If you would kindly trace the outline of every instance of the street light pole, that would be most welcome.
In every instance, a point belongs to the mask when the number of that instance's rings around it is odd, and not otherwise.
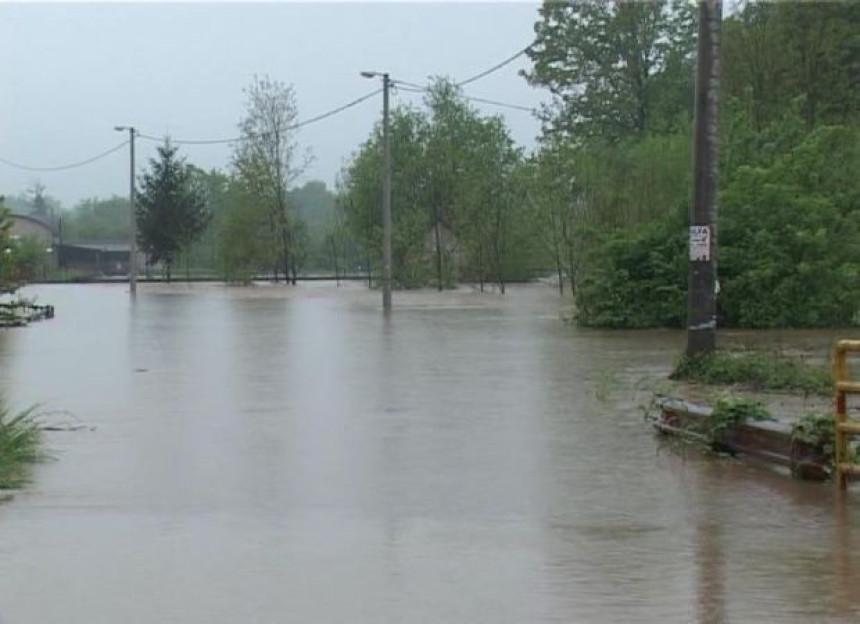
[[[362,76],[366,78],[381,77],[383,82],[383,169],[382,174],[383,196],[382,204],[383,220],[383,311],[386,316],[390,316],[392,309],[392,260],[391,237],[392,233],[391,214],[391,189],[392,185],[391,172],[392,165],[391,160],[389,118],[389,95],[391,80],[388,73],[370,72],[361,72]]]
[[[135,203],[135,139],[136,131],[134,127],[130,126],[117,126],[114,130],[121,131],[128,131],[129,135],[130,155],[130,190],[129,194],[130,200],[130,246],[129,269],[129,288],[132,295],[136,294],[136,275],[137,271],[136,260],[137,252],[136,247],[137,229]]]

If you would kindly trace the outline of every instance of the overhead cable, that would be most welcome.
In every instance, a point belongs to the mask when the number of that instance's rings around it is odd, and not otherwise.
[[[278,129],[278,131],[284,131],[297,129],[310,124],[315,123],[344,111],[361,103],[381,93],[381,88],[351,101],[343,105],[310,118]],[[200,145],[236,143],[247,137],[240,136],[231,138],[221,139],[188,140],[186,139],[170,139],[171,144]],[[161,142],[164,138],[141,133],[138,136],[144,139]],[[254,136],[265,136],[274,131],[259,134]]]
[[[482,98],[464,95],[460,95],[463,99],[476,102],[533,113],[535,112],[535,109],[520,105]],[[403,81],[397,81],[394,86],[399,90],[411,93],[425,93],[430,90],[425,87],[420,87],[411,83],[407,83]]]
[[[0,157],[0,163],[4,164],[10,167],[27,171],[44,172],[49,172],[67,170],[82,167],[105,157],[115,152],[128,145],[129,141],[125,141],[105,151],[94,156],[81,161],[65,165],[42,167],[23,165]]]
[[[527,52],[531,46],[529,45],[519,51],[512,56],[494,66],[460,82],[456,83],[457,86],[461,87],[476,81],[502,68],[515,60]]]

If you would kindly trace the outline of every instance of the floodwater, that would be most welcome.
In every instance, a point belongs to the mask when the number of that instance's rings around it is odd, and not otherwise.
[[[381,315],[378,292],[323,284],[294,287],[143,286],[133,302],[122,285],[46,286],[29,291],[57,307],[57,319],[0,334],[0,388],[17,408],[39,401],[53,421],[82,421],[95,430],[48,433],[47,442],[56,459],[37,468],[33,485],[0,508],[0,620],[5,624],[469,623],[618,622],[860,622],[860,490],[840,499],[831,484],[800,483],[767,468],[672,447],[655,438],[639,409],[649,377],[665,375],[684,342],[680,331],[604,332],[578,329],[559,321],[564,305],[549,286],[514,287],[506,296],[468,292],[395,294],[395,316],[387,323]],[[730,339],[825,351],[832,333],[735,334]]]

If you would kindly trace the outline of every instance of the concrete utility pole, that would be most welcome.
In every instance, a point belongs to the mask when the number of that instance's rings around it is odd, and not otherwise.
[[[130,294],[136,294],[136,275],[137,271],[136,260],[137,253],[136,246],[137,229],[135,205],[135,139],[136,131],[134,127],[128,126],[116,126],[115,131],[128,131],[129,135],[130,155],[130,210],[131,214],[130,233],[129,282]]]
[[[722,14],[722,0],[699,0],[698,25],[698,55],[695,103],[694,172],[694,188],[690,214],[689,247],[687,335],[687,356],[713,352],[716,346],[716,317],[717,273],[716,269],[718,168],[719,153],[718,136],[718,98],[720,78],[720,38]]]
[[[389,95],[391,80],[388,73],[372,72],[360,72],[363,77],[368,78],[381,77],[383,81],[383,169],[382,173],[383,195],[382,203],[383,219],[383,311],[386,316],[390,315],[392,310],[392,260],[391,237],[392,232],[391,215],[391,171],[392,165],[391,160],[389,118]]]

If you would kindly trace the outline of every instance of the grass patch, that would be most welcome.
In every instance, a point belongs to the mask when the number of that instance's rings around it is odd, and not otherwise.
[[[13,415],[4,404],[0,403],[0,489],[21,487],[27,482],[29,466],[43,458],[41,450],[41,431],[35,417],[35,407]]]
[[[676,380],[682,380],[710,385],[738,385],[754,390],[792,391],[807,394],[828,395],[832,393],[833,383],[828,369],[811,365],[798,358],[753,351],[718,351],[713,353],[691,357],[683,356],[670,377]]]

